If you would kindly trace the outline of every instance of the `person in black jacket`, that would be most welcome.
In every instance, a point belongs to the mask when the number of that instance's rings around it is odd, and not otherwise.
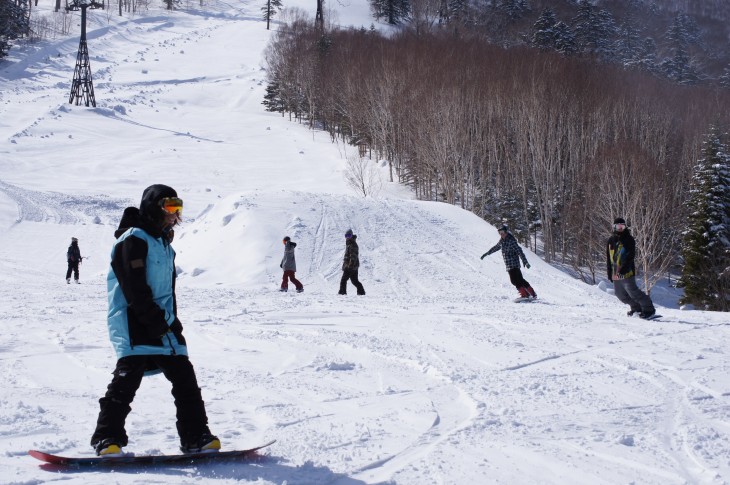
[[[78,240],[75,236],[71,238],[71,243],[67,251],[67,259],[68,267],[66,277],[67,284],[70,284],[71,275],[73,271],[75,283],[79,284],[79,266],[82,262],[82,258],[78,244]]]
[[[99,456],[118,456],[128,441],[125,426],[126,417],[131,412],[131,404],[144,376],[162,372],[172,386],[181,452],[217,451],[221,446],[219,439],[210,432],[204,403],[193,366],[189,359],[182,324],[177,315],[175,253],[170,244],[170,232],[180,219],[182,203],[175,190],[165,185],[157,184],[149,187],[144,191],[139,209],[130,206],[125,210],[115,236],[107,282],[109,308],[107,316],[108,332],[118,360],[105,396],[99,400],[100,408],[96,427],[90,442]]]
[[[537,298],[536,293],[529,283],[523,277],[520,267],[520,259],[525,267],[529,269],[530,265],[527,260],[515,237],[509,231],[507,225],[502,225],[498,230],[501,239],[498,243],[481,256],[482,260],[487,256],[501,249],[505,265],[507,270],[512,284],[517,288],[521,298]]]
[[[356,242],[357,236],[353,234],[353,230],[349,229],[345,232],[346,246],[342,268],[343,274],[340,282],[339,295],[346,295],[346,291],[347,281],[350,280],[357,290],[357,295],[365,295],[365,291],[363,285],[358,281],[359,258],[359,248]]]
[[[607,277],[613,284],[616,297],[622,302],[630,306],[628,313],[629,317],[638,312],[641,318],[649,318],[655,314],[655,309],[649,296],[639,289],[636,283],[636,272],[634,260],[636,252],[634,239],[624,219],[619,217],[614,220],[613,229],[613,235],[608,239],[606,252],[607,264]]]

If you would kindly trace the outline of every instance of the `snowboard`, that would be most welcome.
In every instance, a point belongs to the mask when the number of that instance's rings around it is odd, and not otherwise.
[[[638,313],[629,317],[636,317],[642,320],[650,321],[653,320],[661,319],[663,316],[659,314],[656,314],[656,313],[650,317],[646,318],[642,318],[638,316]]]
[[[516,303],[531,302],[536,301],[536,298],[528,297],[519,297],[514,300],[512,300]]]
[[[56,455],[36,450],[29,450],[29,455],[43,462],[64,467],[113,467],[135,465],[162,465],[173,464],[188,465],[208,461],[250,458],[256,456],[256,452],[273,444],[277,440],[273,440],[258,447],[242,450],[223,451],[183,454],[135,455],[131,453],[118,456],[102,457],[68,457]]]
[[[645,320],[649,321],[652,320],[656,320],[662,318],[662,315],[656,314],[655,314],[647,318],[642,319]]]

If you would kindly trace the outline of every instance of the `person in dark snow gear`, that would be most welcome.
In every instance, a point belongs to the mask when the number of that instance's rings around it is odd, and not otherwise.
[[[487,256],[501,249],[503,257],[511,282],[517,289],[521,298],[537,298],[535,291],[527,281],[523,277],[520,267],[520,259],[526,268],[530,269],[530,265],[516,239],[509,231],[507,226],[503,225],[498,230],[501,240],[494,246],[481,256],[482,260]]]
[[[79,246],[78,245],[78,240],[76,237],[72,237],[70,246],[68,247],[67,254],[67,259],[68,267],[66,277],[67,284],[70,284],[72,272],[73,272],[75,283],[79,284],[79,266],[83,259],[81,255]]]
[[[96,427],[90,441],[99,456],[119,455],[129,440],[125,430],[125,420],[131,409],[130,405],[145,375],[161,373],[172,383],[172,392],[177,413],[177,430],[183,452],[216,451],[221,447],[219,439],[210,433],[205,407],[193,367],[189,359],[182,325],[177,315],[175,287],[175,252],[169,242],[169,231],[181,220],[182,202],[173,188],[163,185],[152,185],[144,191],[139,209],[132,207],[125,209],[115,237],[107,281],[109,307],[107,321],[110,338],[118,359],[111,381],[104,396],[99,400],[100,410]]]
[[[345,232],[346,246],[342,268],[343,274],[340,282],[340,286],[338,294],[342,295],[346,295],[346,288],[349,279],[356,288],[358,295],[365,295],[365,291],[362,285],[358,279],[359,261],[359,248],[356,242],[357,236],[353,234],[353,230],[349,229]]]
[[[631,234],[624,218],[619,217],[614,220],[612,236],[608,239],[606,252],[607,264],[607,277],[613,284],[616,297],[622,302],[630,306],[628,313],[629,317],[638,312],[641,318],[649,318],[656,313],[651,298],[638,287],[636,281],[635,256],[636,252],[635,245],[635,240]]]
[[[284,271],[280,291],[284,292],[288,291],[288,283],[289,279],[296,287],[296,291],[300,293],[303,292],[303,286],[300,281],[295,278],[296,266],[295,255],[294,251],[297,245],[295,242],[291,241],[290,237],[286,236],[282,241],[285,247],[283,257],[280,266]]]

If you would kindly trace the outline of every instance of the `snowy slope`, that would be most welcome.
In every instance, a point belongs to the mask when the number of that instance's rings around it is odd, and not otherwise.
[[[0,484],[70,483],[445,484],[720,484],[730,482],[730,330],[726,314],[659,308],[665,319],[651,323],[625,317],[625,309],[611,294],[572,279],[525,250],[532,267],[523,272],[541,297],[536,303],[517,305],[499,253],[480,261],[479,256],[499,240],[495,228],[469,213],[445,204],[415,201],[406,189],[387,182],[380,198],[364,198],[351,191],[344,182],[345,156],[355,151],[261,108],[265,75],[261,58],[270,34],[259,19],[259,4],[213,2],[203,11],[192,5],[171,14],[154,7],[138,16],[121,18],[98,11],[89,12],[89,43],[97,102],[95,110],[66,104],[78,41],[76,37],[16,48],[0,66],[0,342]],[[91,456],[88,441],[115,361],[106,333],[106,271],[115,228],[124,207],[138,202],[143,189],[152,182],[173,185],[185,200],[184,224],[176,232],[179,310],[213,429],[228,450],[278,440],[258,462],[80,472],[49,470],[25,454],[29,448],[41,448],[62,454]],[[128,420],[129,450],[138,454],[176,451],[174,408],[167,381],[158,376],[144,380]],[[366,297],[337,295],[345,229],[358,233]],[[304,294],[278,292],[283,235],[297,241],[297,277],[306,285]],[[65,285],[65,252],[71,236],[78,237],[84,259],[80,285]],[[365,2],[331,4],[345,25],[370,25]]]

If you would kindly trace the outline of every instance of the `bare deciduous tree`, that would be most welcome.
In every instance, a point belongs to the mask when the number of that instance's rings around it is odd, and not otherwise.
[[[345,173],[345,177],[347,184],[357,192],[361,194],[365,197],[376,197],[380,192],[382,188],[382,183],[379,172],[373,162],[363,157],[352,155],[347,156],[347,165]]]

